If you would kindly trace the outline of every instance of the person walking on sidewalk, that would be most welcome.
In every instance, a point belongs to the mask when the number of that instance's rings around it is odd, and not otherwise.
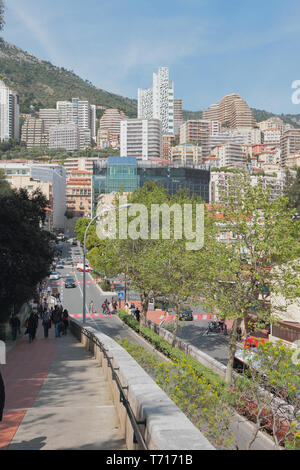
[[[60,337],[60,333],[61,315],[62,317],[60,309],[56,306],[52,314],[52,321],[55,327],[55,338]]]
[[[34,317],[35,325],[34,323],[33,336],[33,340],[34,340],[36,336],[36,332],[38,327],[39,319],[37,311],[34,311],[33,313]]]
[[[89,313],[94,313],[94,303],[92,299],[89,304]]]
[[[29,343],[31,343],[35,338],[36,331],[37,327],[37,323],[36,316],[33,311],[31,313],[26,323],[27,331],[29,335]]]
[[[19,332],[19,334],[21,333],[20,328],[20,321],[16,314],[13,314],[10,320],[10,325],[12,329],[12,340],[15,341]]]
[[[51,327],[51,319],[52,313],[50,310],[46,309],[45,309],[42,314],[41,316],[42,318],[42,323],[44,330],[44,338],[48,338],[49,334],[49,330]]]
[[[64,326],[63,335],[67,335],[67,331],[69,324],[69,317],[68,310],[65,309],[63,312],[62,317],[62,321]]]

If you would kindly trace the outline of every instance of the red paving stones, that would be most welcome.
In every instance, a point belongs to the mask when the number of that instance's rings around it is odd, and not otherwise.
[[[27,409],[32,407],[37,396],[44,382],[44,379],[48,377],[49,370],[54,359],[56,344],[55,338],[51,338],[54,333],[54,329],[50,330],[50,334],[48,339],[43,339],[43,333],[41,325],[37,333],[37,337],[33,343],[29,344],[28,336],[24,336],[7,354],[7,364],[0,367],[5,385],[6,400],[5,405],[3,420],[0,424],[0,449],[5,449],[10,443],[18,429],[26,413]]]
[[[26,413],[26,410],[18,410],[16,411],[10,411],[4,412],[3,420],[0,424],[0,450],[5,450],[12,440],[20,425]]]

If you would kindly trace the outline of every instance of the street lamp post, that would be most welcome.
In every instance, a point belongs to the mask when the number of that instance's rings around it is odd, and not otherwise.
[[[86,260],[86,240],[88,231],[90,227],[94,222],[97,218],[101,217],[104,213],[111,212],[117,210],[121,210],[121,209],[130,207],[133,204],[126,204],[118,207],[109,209],[104,211],[100,214],[96,215],[90,222],[88,226],[85,231],[84,239],[83,254],[83,324],[86,324],[86,268],[85,264]]]

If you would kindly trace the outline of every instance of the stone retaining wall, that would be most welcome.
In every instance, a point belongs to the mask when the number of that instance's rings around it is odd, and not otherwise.
[[[135,416],[138,421],[146,421],[145,425],[140,426],[149,450],[215,450],[212,445],[165,393],[158,386],[137,362],[117,343],[109,337],[90,327],[84,328],[102,343],[110,358],[123,387],[128,387],[125,393]],[[91,351],[102,367],[105,376],[110,384],[121,427],[125,437],[128,450],[137,450],[137,446],[134,442],[133,430],[124,405],[120,401],[120,393],[116,383],[112,378],[112,372],[102,351],[95,343],[83,334],[82,324],[71,318],[70,324],[71,330],[86,348]]]

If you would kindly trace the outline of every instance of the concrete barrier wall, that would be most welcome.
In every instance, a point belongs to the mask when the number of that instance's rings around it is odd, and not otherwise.
[[[190,355],[198,361],[203,365],[207,367],[216,373],[223,378],[225,378],[226,370],[226,366],[221,363],[208,355],[202,351],[178,338],[176,338],[175,347]],[[166,340],[169,344],[173,343],[174,336],[171,332],[156,324],[150,320],[147,320],[147,327]]]
[[[123,387],[129,387],[124,391],[137,421],[145,421],[145,425],[139,425],[149,450],[215,450],[212,445],[175,404],[158,386],[137,362],[117,343],[109,337],[90,327],[85,327],[86,330],[101,342],[111,360],[116,373]],[[120,393],[116,383],[113,379],[112,372],[104,355],[100,348],[83,334],[82,324],[72,318],[69,326],[79,340],[78,327],[81,327],[81,342],[87,350],[91,351],[102,367],[105,376],[110,384],[121,427],[125,437],[128,450],[134,450],[138,448],[134,441],[134,433],[124,405],[120,401]]]

